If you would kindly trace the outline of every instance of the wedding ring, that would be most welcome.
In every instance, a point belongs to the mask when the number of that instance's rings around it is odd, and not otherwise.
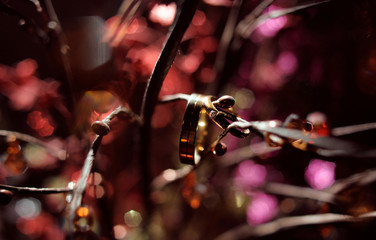
[[[203,145],[204,141],[204,137],[207,133],[206,128],[208,121],[207,111],[206,104],[210,104],[212,96],[208,96],[196,94],[191,94],[190,98],[189,98],[184,116],[184,120],[182,125],[182,129],[180,137],[179,153],[181,162],[186,164],[195,165],[199,162],[201,157],[200,154],[204,149]]]
[[[196,165],[201,159],[200,153],[204,151],[205,147],[205,136],[208,135],[207,128],[210,119],[211,120],[224,130],[233,122],[241,120],[233,110],[232,107],[233,104],[223,104],[221,107],[216,97],[209,95],[191,94],[188,100],[181,131],[179,149],[180,162],[187,164]],[[248,129],[243,130],[235,128],[232,128],[228,131],[233,135],[240,138],[246,137],[250,133]]]

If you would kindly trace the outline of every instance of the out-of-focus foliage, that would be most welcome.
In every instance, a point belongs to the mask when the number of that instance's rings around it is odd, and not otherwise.
[[[61,26],[46,13],[49,1],[21,1],[0,3],[0,11],[9,12],[0,15],[0,53],[0,128],[24,133],[42,140],[46,145],[24,140],[12,135],[0,139],[0,183],[20,186],[57,188],[75,185],[94,134],[90,128],[91,122],[103,120],[121,103],[139,114],[146,84],[154,68],[179,5],[177,1],[146,1],[139,5],[137,1],[52,1]],[[332,193],[340,180],[374,167],[373,161],[348,157],[325,158],[289,147],[272,150],[256,135],[241,140],[230,135],[224,139],[229,154],[222,157],[208,156],[194,172],[179,163],[179,136],[185,108],[184,101],[157,105],[152,120],[151,149],[145,149],[139,143],[139,127],[136,119],[118,117],[111,122],[109,134],[103,137],[88,184],[83,205],[76,211],[74,239],[147,239],[147,233],[154,239],[212,239],[243,223],[253,227],[284,217],[326,213],[337,213],[359,216],[376,210],[374,184],[355,185],[337,192],[338,200],[325,202],[302,195],[296,189],[296,195],[271,190],[273,182]],[[228,94],[235,98],[235,110],[246,120],[284,120],[292,112],[313,123],[313,133],[319,136],[329,136],[336,127],[376,121],[375,101],[376,97],[376,33],[376,5],[372,0],[330,1],[264,21],[247,34],[239,27],[261,1],[206,0],[201,2],[184,37],[172,67],[163,84],[160,97],[177,93]],[[71,194],[33,195],[14,195],[4,190],[0,194],[5,205],[0,208],[0,239],[65,239],[67,230],[66,210],[71,198]],[[370,220],[360,224],[338,223],[302,226],[278,232],[261,239],[345,239],[368,238],[374,234],[374,221]],[[144,192],[139,156],[141,151],[151,151],[149,165],[151,178],[149,195]],[[261,12],[265,15],[307,3],[302,1],[275,0]],[[372,130],[349,135],[347,139],[374,147]],[[39,42],[35,29],[26,24],[29,18],[49,37]],[[230,33],[222,34],[229,17],[234,18],[235,26]],[[219,132],[214,124],[210,128],[210,138],[215,139]],[[3,5],[13,8],[28,19],[13,15]],[[233,4],[241,4],[238,14],[231,16]],[[307,150],[298,141],[290,144],[300,150]],[[157,188],[157,179],[172,183]],[[217,62],[221,55],[225,58],[222,66]],[[229,36],[230,42],[222,43]]]

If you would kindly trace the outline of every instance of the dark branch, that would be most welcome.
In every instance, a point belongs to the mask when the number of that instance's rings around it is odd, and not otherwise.
[[[93,142],[85,160],[84,164],[81,171],[81,174],[74,189],[73,194],[72,200],[70,208],[70,220],[73,220],[75,211],[77,208],[81,206],[83,197],[87,186],[87,181],[93,165],[95,157],[101,142],[103,135],[97,135]],[[131,117],[135,116],[133,112],[123,106],[119,106],[104,119],[102,121],[104,124],[108,125],[112,119],[121,114],[127,114]],[[73,223],[73,221],[70,222]]]
[[[153,115],[155,107],[158,102],[158,96],[165,78],[172,65],[178,50],[182,38],[186,30],[190,24],[196,10],[199,0],[183,0],[181,3],[173,24],[166,41],[154,68],[145,92],[141,109],[141,117],[143,121],[143,125],[140,129],[141,140],[140,141],[140,146],[144,149],[141,151],[140,160],[141,170],[143,178],[143,193],[145,201],[145,205],[147,208],[147,214],[149,214],[152,207],[149,199],[151,178],[150,176],[148,163],[149,159],[149,152],[151,124],[152,115]]]
[[[220,79],[219,79],[223,72],[226,63],[226,59],[228,48],[233,37],[239,13],[243,0],[235,0],[232,7],[228,18],[223,32],[220,41],[214,65],[215,74],[213,78],[214,78],[213,85],[209,91],[210,93],[215,94],[219,91]]]
[[[39,145],[45,148],[52,156],[56,157],[61,160],[65,160],[66,158],[66,151],[62,149],[57,148],[32,136],[25,134],[17,132],[5,130],[0,130],[0,136],[13,136],[17,138],[19,140],[29,143]]]

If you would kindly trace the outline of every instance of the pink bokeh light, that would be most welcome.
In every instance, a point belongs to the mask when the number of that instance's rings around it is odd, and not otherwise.
[[[206,16],[204,12],[199,10],[197,10],[192,20],[192,24],[196,26],[201,26],[205,23],[206,19]]]
[[[335,170],[336,164],[331,162],[325,161],[318,159],[315,159],[311,160],[305,172],[305,178],[308,183],[312,188],[320,190],[324,189],[331,186],[334,183],[335,179]]]
[[[246,161],[241,162],[238,167],[235,174],[235,183],[241,187],[245,189],[253,188],[262,186],[264,184],[267,173],[266,169],[263,165],[257,164],[250,160],[246,160]]]
[[[194,73],[198,69],[200,65],[203,60],[203,56],[201,52],[195,52],[181,57],[177,63],[178,64],[180,69],[187,73]]]
[[[251,86],[252,88],[259,89],[273,90],[277,90],[283,86],[287,81],[287,79],[281,73],[279,68],[275,66],[275,64],[265,61],[261,61],[255,70],[251,74],[250,80]]]
[[[279,56],[277,60],[277,65],[283,75],[288,75],[292,74],[296,70],[298,66],[298,62],[297,58],[295,54],[289,51],[283,51]]]
[[[261,89],[276,90],[280,89],[283,85],[289,81],[288,77],[295,72],[298,67],[298,58],[293,52],[289,51],[282,51],[279,55],[275,62],[271,62],[267,60],[263,59],[258,62],[256,67],[250,75],[250,79],[251,87],[257,89]],[[246,76],[246,73],[239,72],[239,74]]]
[[[252,198],[251,203],[248,205],[247,210],[247,220],[248,224],[254,226],[254,225],[258,225],[266,222],[272,219],[276,214],[278,210],[278,201],[276,197],[271,195],[268,195],[264,193],[256,193]]]
[[[150,12],[150,13],[149,17],[151,21],[161,24],[163,26],[167,26],[171,25],[174,19],[176,12],[176,5],[175,3],[171,3],[167,5],[163,4],[158,4],[154,6]]]
[[[33,129],[41,136],[45,136],[44,137],[52,135],[54,131],[54,127],[51,125],[48,117],[44,117],[42,113],[39,111],[34,111],[30,113],[29,113],[27,117],[27,124]]]
[[[279,16],[281,17],[271,18],[269,19],[264,22],[258,26],[257,31],[260,34],[265,37],[272,37],[276,35],[282,28],[284,28],[288,21],[288,20],[287,16]],[[272,11],[280,9],[274,6],[270,6],[268,10],[269,12]]]
[[[38,67],[38,65],[36,61],[32,59],[25,59],[17,64],[16,68],[16,72],[21,79],[25,78],[29,78],[31,76],[35,74]]]

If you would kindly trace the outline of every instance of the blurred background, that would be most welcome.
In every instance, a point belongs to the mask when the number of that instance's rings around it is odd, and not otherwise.
[[[28,187],[65,187],[77,180],[94,135],[90,127],[92,122],[103,119],[120,104],[126,105],[136,113],[140,113],[143,94],[180,3],[174,1],[124,1],[18,0],[0,2],[0,129],[20,132],[42,140],[47,147],[6,134],[0,140],[0,183]],[[223,233],[243,224],[254,227],[279,218],[331,212],[356,216],[374,211],[376,193],[371,183],[361,187],[355,186],[338,193],[352,199],[341,204],[265,192],[261,188],[266,182],[281,183],[317,190],[327,189],[340,180],[373,168],[375,160],[347,157],[323,158],[314,154],[291,148],[272,150],[257,135],[242,139],[231,136],[224,138],[229,152],[222,157],[206,156],[201,166],[180,179],[175,169],[188,169],[179,160],[179,139],[186,103],[185,101],[157,105],[153,116],[149,165],[151,182],[149,195],[145,195],[139,154],[146,150],[140,145],[139,127],[136,122],[117,118],[111,122],[111,133],[104,137],[97,155],[84,200],[89,214],[85,215],[86,221],[78,223],[74,239],[214,239]],[[261,1],[251,0],[202,0],[183,39],[174,63],[165,80],[160,95],[200,93],[221,96],[226,94],[235,97],[235,109],[245,120],[285,120],[292,112],[312,122],[318,135],[331,136],[331,129],[351,125],[376,122],[376,2],[369,0],[327,1],[323,2],[290,0]],[[69,194],[31,195],[17,195],[0,207],[0,239],[66,239],[66,210]],[[259,237],[263,239],[372,239],[374,232],[374,220],[358,223],[337,223],[300,226]],[[371,130],[348,135],[344,138],[373,148],[375,133],[373,124]],[[215,139],[221,130],[212,124],[209,138]],[[258,14],[261,2],[265,5]]]

